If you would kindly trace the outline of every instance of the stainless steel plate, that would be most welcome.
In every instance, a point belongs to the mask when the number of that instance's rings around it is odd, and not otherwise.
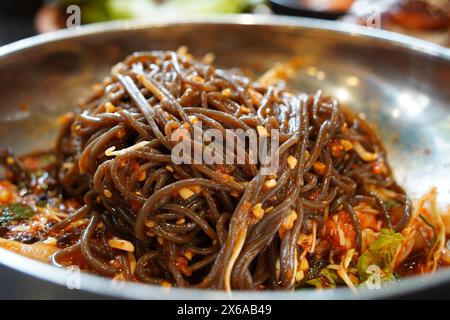
[[[88,26],[77,30],[57,32],[28,39],[0,48],[0,147],[12,147],[18,154],[52,147],[58,127],[57,117],[75,106],[79,97],[106,74],[111,66],[135,50],[173,49],[186,44],[196,56],[214,51],[218,65],[225,67],[240,67],[257,74],[271,67],[275,63],[299,57],[306,61],[291,85],[308,92],[313,92],[319,89],[338,98],[357,112],[362,113],[377,126],[389,153],[389,159],[398,180],[413,197],[417,197],[433,186],[438,186],[440,205],[450,204],[450,50],[412,38],[345,24],[304,19],[240,15],[234,16],[184,17],[150,21],[118,22]],[[35,297],[35,293],[45,293],[45,297],[78,297],[92,293],[107,296],[130,298],[175,298],[201,299],[214,298],[281,299],[368,298],[385,297],[411,292],[450,280],[450,270],[441,271],[426,281],[418,277],[401,281],[388,289],[362,291],[356,296],[346,289],[321,291],[305,290],[293,292],[238,292],[231,294],[222,292],[173,288],[169,290],[154,286],[129,283],[115,285],[108,279],[85,274],[81,276],[81,291],[65,290],[66,284],[73,280],[73,273],[28,259],[0,249],[0,263],[5,266],[1,281],[12,286],[10,290],[27,290],[27,297]]]

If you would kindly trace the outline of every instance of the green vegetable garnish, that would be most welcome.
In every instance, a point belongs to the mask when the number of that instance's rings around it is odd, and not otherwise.
[[[313,286],[319,289],[322,288],[335,288],[340,281],[340,278],[335,270],[327,268],[324,268],[320,270],[319,277],[306,281],[306,284]]]
[[[140,18],[148,18],[154,16],[162,16],[160,15],[172,16],[177,14],[202,13],[240,13],[264,2],[264,0],[169,0],[160,1],[154,0],[65,0],[56,0],[64,7],[75,4],[81,8],[81,17],[82,23],[90,23],[102,21],[121,19]]]
[[[0,223],[3,223],[8,221],[17,220],[25,220],[30,218],[36,214],[36,213],[30,206],[20,203],[14,203],[12,204],[4,205],[0,205]]]
[[[404,238],[400,233],[396,233],[394,230],[388,229],[382,229],[378,237],[360,257],[358,261],[357,266],[359,277],[362,282],[367,280],[371,274],[367,272],[370,265],[375,265],[379,267],[383,273],[382,276],[385,280],[395,278],[393,272],[394,266],[393,264],[396,252],[398,248],[403,242]]]
[[[386,199],[382,201],[384,202],[384,203],[388,209],[391,209],[401,207],[401,204],[398,202],[394,200]]]

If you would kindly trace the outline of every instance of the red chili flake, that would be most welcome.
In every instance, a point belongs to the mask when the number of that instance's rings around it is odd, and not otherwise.
[[[1,182],[0,180],[0,204],[8,204],[13,202],[16,201],[17,197],[18,197],[17,192],[17,187],[13,184],[10,182],[6,180],[2,180]]]
[[[243,203],[243,209],[248,210],[250,210],[251,206],[251,203],[246,201]]]
[[[382,174],[384,171],[384,165],[380,162],[373,162],[372,164],[371,162],[372,171],[373,173],[378,174]]]
[[[324,175],[326,171],[326,165],[323,163],[319,161],[316,161],[313,166],[313,170],[319,175]]]
[[[318,189],[316,190],[312,193],[307,196],[308,200],[314,201],[317,200],[317,199],[319,196],[321,192],[321,191],[322,190]]]
[[[338,158],[344,155],[345,153],[344,147],[341,143],[340,140],[334,139],[332,139],[329,144],[329,146],[331,150],[331,155],[336,158]]]
[[[180,271],[182,273],[186,276],[191,276],[192,272],[188,267],[188,260],[185,258],[181,256],[178,256],[176,259],[176,265],[177,267]]]
[[[367,213],[357,212],[358,219],[360,220],[361,227],[362,229],[369,228],[375,231],[379,231],[379,229],[376,217],[374,214]]]
[[[324,234],[327,239],[331,242],[332,246],[335,250],[346,250],[356,247],[356,233],[353,226],[351,217],[349,213],[345,211],[340,211],[335,216],[328,218],[325,222]],[[347,238],[350,241],[346,241]],[[344,236],[344,239],[341,237]]]

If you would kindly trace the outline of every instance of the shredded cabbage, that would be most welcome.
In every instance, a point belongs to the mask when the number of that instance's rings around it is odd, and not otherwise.
[[[394,279],[394,262],[397,251],[404,241],[404,237],[400,234],[391,229],[382,229],[378,237],[359,258],[357,264],[358,274],[361,281],[365,281],[369,278],[370,274],[368,270],[370,266],[375,265],[379,267],[382,272],[382,278],[385,280],[390,279]]]

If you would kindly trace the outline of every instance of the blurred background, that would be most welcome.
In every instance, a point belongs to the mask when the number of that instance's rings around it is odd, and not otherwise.
[[[0,0],[0,46],[33,35],[67,27],[68,19],[74,11],[67,11],[70,6],[75,5],[79,7],[80,16],[79,23],[85,24],[111,20],[140,18],[149,19],[153,16],[186,14],[191,13],[223,13],[227,14],[236,13],[269,14],[286,15],[343,21],[367,26],[373,28],[379,28],[410,35],[440,44],[444,46],[450,46],[450,0]],[[79,22],[72,19],[70,23]]]

